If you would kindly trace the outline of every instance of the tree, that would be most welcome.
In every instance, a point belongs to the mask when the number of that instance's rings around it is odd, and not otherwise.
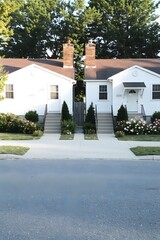
[[[10,0],[3,0],[5,1],[0,0],[0,47],[1,47],[7,43],[12,35],[13,35],[13,29],[10,28],[9,24],[11,20],[12,19],[11,14],[18,9],[20,5],[20,1],[19,0],[15,2],[16,1]]]
[[[122,104],[118,110],[117,115],[117,116],[116,120],[119,121],[128,121],[128,115],[127,110]]]
[[[92,102],[88,109],[86,116],[85,121],[83,128],[85,133],[89,134],[96,133],[96,126],[95,111],[93,105],[93,104]]]
[[[62,105],[62,114],[61,119],[62,121],[67,120],[72,120],[72,117],[70,113],[69,112],[68,106],[66,102],[64,101]]]
[[[10,57],[32,57],[30,58],[46,57],[47,53],[46,51],[50,44],[53,40],[52,39],[51,25],[53,22],[54,16],[54,11],[58,0],[44,0],[46,1],[38,0],[22,0],[23,4],[21,4],[21,8],[17,11],[12,14],[12,20],[10,23],[10,27],[14,30],[14,34],[9,43],[8,47],[4,49],[5,56]]]
[[[5,84],[5,82],[7,79],[7,73],[1,65],[0,67],[0,93],[3,92]],[[1,96],[0,94],[0,100],[4,99],[3,98],[2,94]]]
[[[155,23],[156,17],[155,12],[157,5],[155,5],[153,0],[116,0],[98,0],[100,1],[93,0],[89,0],[89,6],[94,7],[102,13],[102,22],[95,25],[92,24],[90,34],[93,38],[97,40],[97,44],[99,47],[97,50],[98,58],[111,58],[116,57],[120,58],[139,57],[156,57],[158,52],[160,48],[160,33],[160,25],[157,23]]]

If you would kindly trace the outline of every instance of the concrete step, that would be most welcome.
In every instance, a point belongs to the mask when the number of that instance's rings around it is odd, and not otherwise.
[[[45,121],[44,132],[45,133],[60,133],[61,131],[61,114],[59,113],[47,113]]]
[[[110,113],[98,113],[97,118],[98,116],[98,121],[97,132],[102,134],[103,133],[113,133],[113,128],[112,117]]]

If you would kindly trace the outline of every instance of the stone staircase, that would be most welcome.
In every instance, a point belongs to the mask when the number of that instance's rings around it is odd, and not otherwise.
[[[60,133],[61,131],[61,114],[58,112],[50,112],[52,113],[47,113],[45,120],[44,131],[44,133]]]
[[[107,133],[109,134],[114,132],[113,127],[112,117],[111,113],[98,113],[97,116],[98,120],[98,124],[97,133],[104,134],[102,133],[107,134]]]

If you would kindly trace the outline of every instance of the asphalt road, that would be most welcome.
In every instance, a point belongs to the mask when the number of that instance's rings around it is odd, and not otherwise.
[[[100,240],[156,240],[160,239],[160,161],[111,161],[97,160],[93,161],[53,160],[8,160],[6,161],[0,161],[0,240]]]

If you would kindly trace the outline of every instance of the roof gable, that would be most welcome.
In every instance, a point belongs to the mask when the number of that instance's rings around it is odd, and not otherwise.
[[[49,70],[62,75],[69,78],[74,79],[74,68],[67,68],[69,69],[63,68],[63,60],[59,59],[26,59],[20,58],[22,59],[16,58],[1,58],[0,61],[0,63],[8,73],[12,73],[23,68],[28,66],[34,64],[38,66],[42,67]]]
[[[136,78],[137,72],[136,70],[142,71],[147,73],[148,74],[153,75],[160,78],[160,74],[158,74],[145,68],[135,65],[136,66],[133,66],[118,73],[108,78],[108,80],[112,80],[110,79],[114,80],[114,78],[115,78],[121,74],[125,73],[126,71],[126,73],[132,71],[132,76],[133,74]]]
[[[52,75],[55,77],[57,77],[68,81],[72,81],[73,85],[74,83],[75,85],[76,81],[63,75],[56,72],[52,71],[48,69],[35,64],[30,64],[32,65],[29,65],[23,68],[19,69],[18,70],[11,73],[10,73],[11,75],[16,74],[20,72],[25,71],[25,72],[28,71],[30,72],[32,76],[37,75],[39,76],[40,75],[44,72],[44,73]]]

